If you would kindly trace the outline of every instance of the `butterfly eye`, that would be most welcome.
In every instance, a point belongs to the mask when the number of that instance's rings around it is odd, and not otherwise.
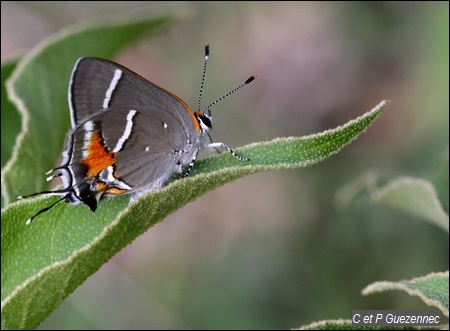
[[[212,128],[212,118],[211,116],[204,113],[202,113],[198,116],[198,120],[200,125],[204,130],[208,130]]]

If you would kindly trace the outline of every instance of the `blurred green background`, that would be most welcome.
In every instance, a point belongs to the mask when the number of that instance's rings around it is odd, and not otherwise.
[[[298,170],[256,174],[219,188],[181,209],[150,230],[118,254],[72,294],[39,328],[44,329],[287,329],[324,319],[350,318],[351,309],[422,309],[426,307],[419,299],[397,292],[361,297],[360,290],[373,281],[408,279],[448,269],[449,237],[441,229],[392,209],[372,204],[364,193],[347,210],[339,210],[333,202],[340,187],[371,168],[387,178],[402,175],[425,177],[432,175],[449,144],[449,2],[182,2],[170,6],[188,14],[169,30],[142,40],[114,59],[180,96],[192,107],[196,108],[205,43],[210,43],[211,53],[204,94],[205,105],[233,88],[253,73],[259,76],[255,82],[213,108],[214,122],[213,138],[234,147],[284,136],[300,136],[319,132],[345,123],[369,110],[383,99],[391,100],[390,106],[365,134],[338,154],[316,166]],[[159,10],[166,5],[156,2],[8,2],[1,2],[1,39],[2,61],[24,54],[44,38],[69,25],[106,14],[119,13],[153,4]]]

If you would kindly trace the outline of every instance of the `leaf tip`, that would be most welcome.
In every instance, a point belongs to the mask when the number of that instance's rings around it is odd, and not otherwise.
[[[387,100],[382,100],[378,105],[376,108],[384,109],[386,107],[391,103],[391,101],[386,99]]]

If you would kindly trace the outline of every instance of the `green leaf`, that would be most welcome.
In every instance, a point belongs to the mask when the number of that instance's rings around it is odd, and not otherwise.
[[[440,227],[449,233],[448,198],[448,151],[447,151],[438,169],[429,180],[418,178],[402,176],[393,179],[379,188],[380,176],[373,171],[367,171],[354,179],[338,191],[335,197],[336,205],[341,208],[346,208],[359,196],[364,192],[368,192],[373,202],[391,206],[411,215],[418,217]]]
[[[348,183],[341,187],[335,195],[334,200],[335,204],[338,208],[343,210],[350,207],[353,202],[362,194],[368,192],[372,195],[377,189],[378,174],[376,174],[373,170],[369,170],[359,175]]]
[[[391,290],[402,290],[413,296],[417,296],[423,300],[427,305],[436,307],[442,311],[445,316],[449,317],[449,272],[432,273],[426,276],[409,280],[405,280],[398,282],[380,281],[372,284],[363,289],[362,294],[365,295]]]
[[[448,147],[443,154],[440,164],[437,169],[431,177],[430,180],[435,188],[441,203],[447,215],[449,211],[449,152]]]
[[[439,226],[448,232],[449,230],[449,216],[444,210],[436,191],[431,182],[423,179],[407,177],[399,177],[381,188],[377,190],[373,194],[373,198],[375,202],[386,204],[402,210],[410,214],[420,217],[433,223]]]
[[[352,320],[338,319],[336,320],[326,320],[312,323],[308,325],[305,325],[297,329],[300,330],[352,330]]]
[[[317,322],[312,323],[308,325],[304,325],[296,330],[425,330],[423,329],[430,330],[426,327],[415,327],[409,326],[405,327],[395,326],[385,326],[381,327],[373,326],[353,326],[351,320],[341,319],[336,320],[325,320]]]
[[[21,130],[21,120],[20,115],[16,108],[6,96],[6,89],[5,82],[11,75],[17,64],[17,61],[8,61],[10,62],[3,63],[1,69],[1,91],[2,95],[1,102],[1,166],[4,167],[7,161],[11,158],[16,141],[16,138]],[[4,206],[3,195],[1,205]]]
[[[390,282],[386,281],[376,282],[363,289],[362,294],[365,295],[392,290],[402,290],[413,296],[419,296],[427,305],[436,307],[442,311],[445,316],[449,317],[449,271],[440,273],[432,273],[427,276],[398,282]],[[353,326],[351,320],[340,319],[338,320],[326,320],[312,323],[308,325],[303,326],[298,330],[381,330],[418,330],[429,329],[425,327],[403,327],[397,326],[387,327],[365,326]]]
[[[11,328],[34,327],[80,284],[116,253],[169,214],[189,202],[211,190],[226,183],[253,173],[270,170],[292,169],[312,165],[336,153],[346,145],[358,137],[379,115],[388,103],[384,101],[372,110],[340,127],[317,134],[304,137],[279,138],[271,141],[251,144],[237,150],[242,155],[252,159],[248,162],[241,162],[226,153],[197,162],[190,177],[179,180],[175,180],[165,187],[144,196],[127,206],[128,197],[122,196],[101,203],[95,215],[85,206],[74,206],[59,204],[49,212],[39,216],[30,226],[25,226],[25,220],[42,208],[57,200],[53,197],[43,197],[21,201],[10,205],[2,211],[2,327]]]

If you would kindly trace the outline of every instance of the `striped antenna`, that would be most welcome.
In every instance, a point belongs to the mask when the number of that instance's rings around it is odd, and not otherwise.
[[[253,81],[253,80],[257,78],[257,76],[255,75],[250,76],[245,82],[241,84],[237,87],[218,99],[210,104],[201,111],[203,112],[208,111],[208,115],[211,116],[211,112],[210,108],[230,95],[234,93],[240,89],[241,88]]]
[[[198,102],[198,110],[200,110],[203,90],[205,79],[207,64],[209,56],[209,44],[206,44],[205,47],[205,53],[203,71],[201,81],[200,89],[199,93]]]

